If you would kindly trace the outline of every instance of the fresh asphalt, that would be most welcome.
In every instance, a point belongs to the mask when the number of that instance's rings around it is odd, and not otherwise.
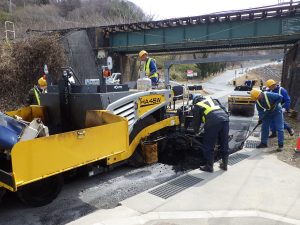
[[[173,179],[187,172],[175,170],[173,166],[162,164],[156,164],[139,168],[135,168],[124,166],[113,170],[109,172],[81,179],[76,179],[65,184],[61,193],[52,203],[43,207],[35,208],[28,207],[19,202],[15,194],[8,194],[4,197],[0,206],[0,224],[15,225],[23,224],[24,225],[35,224],[52,225],[65,224],[100,209],[110,209],[118,206],[119,202],[144,191],[154,187],[169,180]],[[225,104],[227,101],[227,96],[234,88],[227,83],[233,78],[234,70],[229,70],[208,82],[203,84],[204,88],[210,92],[214,98],[218,98]],[[232,117],[230,124],[230,133],[234,136],[233,140],[230,144],[231,148],[235,148],[244,137],[251,123],[251,118],[236,117]]]

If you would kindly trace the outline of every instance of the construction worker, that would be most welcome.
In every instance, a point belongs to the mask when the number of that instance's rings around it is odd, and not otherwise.
[[[277,151],[282,151],[284,146],[283,123],[283,117],[281,104],[282,96],[276,93],[268,92],[263,92],[259,89],[253,88],[250,93],[251,98],[256,101],[256,107],[258,111],[259,117],[259,124],[262,124],[261,135],[261,143],[255,148],[266,148],[269,134],[270,124],[274,121],[276,130],[278,134],[278,147]]]
[[[264,80],[260,79],[260,90],[263,90],[263,81]]]
[[[244,86],[250,87],[249,88],[250,91],[254,86],[256,84],[256,80],[247,80],[244,82]]]
[[[268,89],[268,91],[275,93],[277,93],[282,96],[282,102],[281,102],[283,114],[285,112],[288,112],[290,108],[290,97],[288,94],[287,90],[282,87],[276,83],[273,79],[268,79],[270,80],[267,80],[265,85]],[[269,138],[273,138],[277,136],[277,135],[274,122],[272,122],[270,126],[271,132],[272,132]],[[289,132],[290,136],[292,136],[294,135],[294,131],[287,122],[284,121],[284,129],[285,129]]]
[[[193,126],[195,133],[198,133],[201,123],[204,123],[203,149],[203,153],[205,161],[205,165],[200,166],[200,170],[209,172],[213,172],[214,156],[214,150],[216,142],[219,141],[221,153],[222,160],[219,166],[223,170],[227,171],[228,157],[229,154],[228,149],[229,117],[224,107],[210,97],[196,96],[193,101]]]
[[[252,80],[246,80],[244,83],[244,85],[250,88],[252,88]]]
[[[156,85],[158,82],[158,74],[157,70],[156,63],[155,59],[148,57],[148,52],[144,50],[143,50],[139,52],[138,56],[140,60],[145,62],[144,66],[144,70],[147,77],[151,79],[152,85]]]
[[[32,105],[40,105],[40,94],[46,92],[47,84],[46,77],[45,75],[38,79],[38,85],[33,85],[35,86],[31,89],[30,90],[27,97],[25,101],[25,105],[27,106]]]

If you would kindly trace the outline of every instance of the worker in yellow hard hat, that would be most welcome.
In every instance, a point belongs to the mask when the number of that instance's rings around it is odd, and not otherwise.
[[[202,150],[205,162],[200,166],[200,170],[208,172],[213,172],[214,156],[214,152],[215,144],[218,142],[220,146],[220,151],[221,159],[220,168],[225,171],[227,170],[229,150],[228,142],[229,124],[229,118],[228,113],[224,107],[217,101],[209,97],[205,97],[201,95],[197,96],[193,99],[193,107],[192,111],[193,115],[193,121],[192,121],[194,132],[198,134],[201,123],[205,124],[204,125],[204,133],[202,145]]]
[[[31,89],[30,90],[27,97],[25,101],[25,105],[29,106],[30,105],[39,105],[41,104],[40,99],[40,95],[41,93],[45,93],[47,88],[47,84],[46,75],[44,75],[38,79],[38,85],[33,85],[35,86]]]
[[[145,62],[144,66],[144,70],[147,77],[151,79],[152,85],[156,85],[158,82],[159,76],[157,70],[156,62],[155,59],[148,57],[148,52],[144,50],[141,50],[138,55],[139,60]]]
[[[256,101],[256,107],[258,111],[259,117],[259,124],[262,124],[261,135],[261,143],[255,148],[263,148],[267,147],[268,138],[269,134],[270,124],[273,123],[275,124],[275,128],[278,134],[278,146],[277,151],[282,151],[284,146],[284,135],[283,130],[284,132],[283,117],[282,108],[281,106],[282,96],[276,93],[268,92],[263,92],[259,89],[253,88],[250,93],[251,98]]]
[[[281,103],[283,112],[289,112],[291,100],[290,101],[290,97],[288,94],[287,90],[282,87],[276,83],[276,81],[272,79],[268,79],[270,80],[267,80],[265,85],[268,89],[269,92],[277,93],[282,96],[282,101]],[[292,136],[294,135],[294,131],[287,122],[284,121],[284,129],[285,129],[289,132],[290,136]],[[272,122],[270,127],[272,132],[269,138],[273,138],[277,136],[277,135],[274,122],[273,124]]]

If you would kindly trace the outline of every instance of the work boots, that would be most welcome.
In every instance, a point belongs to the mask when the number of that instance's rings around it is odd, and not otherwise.
[[[276,151],[278,152],[282,152],[284,149],[283,145],[279,145]]]
[[[269,138],[273,138],[277,137],[277,136],[276,132],[272,132],[270,136],[269,137]]]
[[[210,162],[208,160],[204,166],[200,166],[200,170],[207,172],[213,173],[214,169],[213,168],[213,162]]]
[[[293,136],[294,134],[294,130],[291,128],[287,128],[288,133],[289,131],[290,136]]]
[[[261,148],[267,148],[268,147],[267,144],[263,143],[261,143],[255,147],[258,149]]]
[[[228,167],[227,169],[228,161],[228,156],[224,157],[222,157],[222,161],[220,162],[219,166],[222,170],[227,171]]]

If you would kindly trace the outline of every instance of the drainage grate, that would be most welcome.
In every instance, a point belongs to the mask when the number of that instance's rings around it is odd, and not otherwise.
[[[198,183],[202,181],[203,179],[195,177],[190,175],[187,175],[180,178],[170,182],[157,188],[150,191],[149,192],[149,193],[162,198],[165,199],[166,199],[173,196],[178,193]]]
[[[260,132],[255,132],[250,136],[256,137],[260,137]]]
[[[236,153],[236,154],[229,156],[228,163],[228,165],[232,166],[233,165],[249,157],[249,155],[240,153]]]
[[[257,144],[258,146],[260,142],[261,141],[249,140],[247,141],[246,142],[245,147],[248,148],[256,148]]]

